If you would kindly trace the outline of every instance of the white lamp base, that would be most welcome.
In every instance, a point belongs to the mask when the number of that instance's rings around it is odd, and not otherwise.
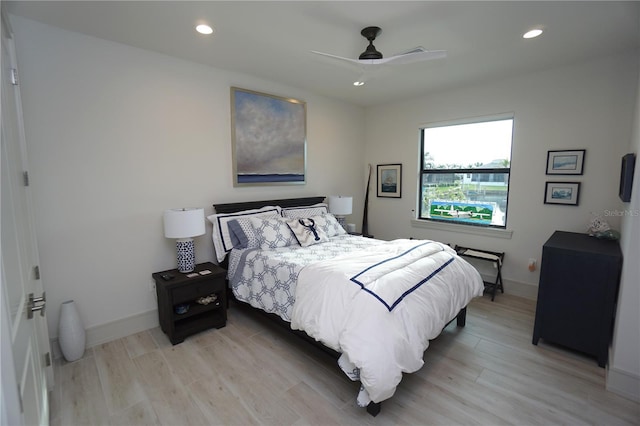
[[[335,216],[337,221],[342,227],[345,231],[347,230],[346,217],[347,216]]]
[[[176,242],[177,256],[178,270],[182,273],[186,273],[194,271],[195,267],[194,240],[191,237],[186,239],[178,239]]]

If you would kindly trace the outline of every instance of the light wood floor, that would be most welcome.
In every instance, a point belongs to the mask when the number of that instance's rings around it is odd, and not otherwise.
[[[57,361],[55,368],[56,384],[51,396],[51,424],[56,425],[255,425],[327,425],[331,424],[402,425],[504,424],[527,425],[583,424],[604,425],[640,425],[640,405],[605,390],[605,370],[597,366],[596,361],[543,343],[535,347],[531,342],[535,302],[500,293],[492,303],[487,296],[475,300],[469,307],[466,328],[457,328],[453,322],[424,354],[425,365],[419,372],[405,376],[394,397],[382,403],[382,411],[375,419],[354,403],[359,384],[348,381],[331,357],[258,316],[232,305],[226,328],[200,333],[173,347],[159,329],[150,330],[92,348],[77,362]]]

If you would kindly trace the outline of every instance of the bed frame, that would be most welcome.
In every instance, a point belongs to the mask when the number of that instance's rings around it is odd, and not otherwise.
[[[326,196],[309,197],[273,200],[255,201],[220,204],[213,204],[216,213],[232,213],[245,210],[260,208],[266,206],[279,206],[284,208],[289,207],[306,206],[324,202]],[[277,324],[289,332],[301,338],[337,359],[339,358],[341,354],[317,341],[302,331],[296,330],[292,330],[289,323],[283,320],[276,314],[268,313],[256,308],[245,302],[237,300],[227,284],[227,301],[232,300],[240,306],[257,311]],[[381,409],[381,403],[370,402],[366,408],[367,412],[373,416],[377,416]],[[464,327],[466,323],[466,307],[464,307],[455,318],[458,327]],[[225,269],[228,269],[228,255],[221,264]],[[449,325],[454,320],[451,320],[445,327]]]

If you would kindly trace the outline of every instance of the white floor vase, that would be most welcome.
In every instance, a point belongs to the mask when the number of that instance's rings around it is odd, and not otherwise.
[[[80,359],[84,354],[86,339],[86,335],[85,330],[77,310],[76,304],[72,299],[62,303],[60,311],[58,330],[58,341],[63,355],[66,360],[71,362]]]

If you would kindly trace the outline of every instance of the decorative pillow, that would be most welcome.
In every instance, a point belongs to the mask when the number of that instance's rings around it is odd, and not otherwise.
[[[217,259],[220,263],[223,261],[226,255],[233,247],[228,223],[233,220],[245,217],[276,217],[281,216],[281,210],[279,206],[266,206],[259,209],[252,209],[239,212],[214,214],[206,217],[213,224],[212,237]]]
[[[339,223],[333,214],[328,213],[321,216],[324,218],[325,224],[323,228],[329,237],[346,234],[347,232]]]
[[[305,247],[323,242],[328,241],[329,237],[321,227],[317,225],[314,218],[303,218],[299,219],[290,219],[285,222],[287,224],[295,236],[299,244],[303,247]]]
[[[245,217],[229,221],[228,225],[230,233],[231,241],[233,248],[240,249],[255,248],[259,248],[259,243],[253,226],[249,218]]]
[[[271,249],[281,247],[285,247],[298,244],[297,240],[283,218],[261,218],[251,217],[250,220],[255,232],[258,242],[260,248],[265,249]]]
[[[328,205],[324,203],[318,203],[313,205],[307,206],[294,207],[282,208],[282,216],[286,218],[306,218],[320,215],[328,213]]]

